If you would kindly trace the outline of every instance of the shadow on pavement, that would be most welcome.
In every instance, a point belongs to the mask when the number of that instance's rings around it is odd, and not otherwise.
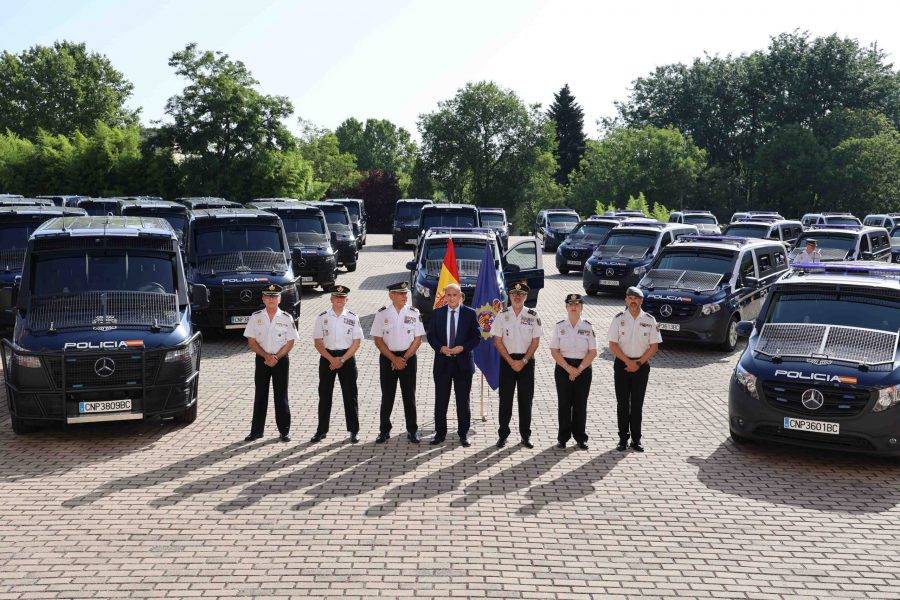
[[[525,516],[535,515],[552,504],[570,503],[577,499],[589,496],[595,492],[594,485],[600,481],[625,457],[627,453],[610,450],[591,459],[582,465],[551,481],[529,488],[525,494],[530,503],[518,508],[518,514]]]
[[[839,513],[878,513],[892,510],[900,501],[900,487],[893,464],[894,476],[889,474],[892,469],[886,469],[887,459],[804,449],[781,445],[768,446],[749,444],[738,447],[729,441],[722,444],[708,458],[692,457],[687,461],[698,468],[698,479],[705,487],[727,494],[766,503],[774,503],[806,509]]]

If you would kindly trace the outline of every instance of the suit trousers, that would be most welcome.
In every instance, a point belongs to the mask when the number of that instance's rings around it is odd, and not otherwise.
[[[518,418],[519,432],[522,439],[529,439],[531,435],[531,421],[535,379],[535,364],[532,358],[521,371],[517,372],[505,361],[501,359],[499,377],[499,424],[498,435],[501,439],[505,439],[511,434],[510,425],[513,409],[513,397],[518,387]],[[516,360],[521,360],[525,354],[510,354],[510,357]]]
[[[380,433],[389,434],[392,427],[391,419],[396,393],[397,385],[399,381],[403,404],[406,427],[408,433],[416,433],[418,429],[415,396],[417,365],[417,357],[414,355],[408,359],[405,369],[398,371],[393,369],[390,361],[383,354],[379,359],[380,380],[382,395],[380,411]],[[405,351],[392,353],[402,358]]]
[[[641,439],[642,409],[650,371],[649,363],[645,363],[635,372],[631,373],[626,370],[625,363],[617,358],[614,362],[614,381],[617,404],[618,427],[620,440],[628,440],[630,434],[633,443],[639,443]]]
[[[447,434],[447,416],[452,385],[455,395],[459,438],[467,437],[471,420],[470,405],[470,394],[473,372],[452,367],[444,371],[434,374],[435,384],[435,436],[439,439],[444,439]]]
[[[570,381],[569,376],[564,369],[557,365],[554,372],[556,386],[558,397],[558,417],[559,421],[558,442],[566,443],[572,437],[577,442],[587,443],[588,438],[586,431],[586,417],[587,401],[592,379],[592,368],[585,369],[574,381]],[[567,364],[577,367],[581,363],[581,359],[566,359]]]
[[[329,431],[332,400],[335,378],[339,378],[342,394],[347,431],[353,434],[358,433],[359,429],[358,414],[358,401],[357,372],[355,358],[351,357],[338,370],[331,370],[328,362],[324,357],[320,357],[319,366],[319,380],[318,391],[319,397],[317,434],[324,435]],[[333,356],[342,356],[347,350],[328,350]]]
[[[274,367],[267,366],[262,358],[256,355],[254,380],[255,386],[255,397],[250,435],[257,436],[263,435],[266,420],[270,382],[270,380],[274,389],[274,404],[276,424],[281,435],[287,435],[290,429],[291,418],[288,400],[288,389],[289,359],[286,355],[278,361]]]

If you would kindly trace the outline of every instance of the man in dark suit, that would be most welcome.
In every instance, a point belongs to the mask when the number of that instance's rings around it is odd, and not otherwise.
[[[452,385],[455,392],[459,439],[462,446],[467,447],[471,445],[467,438],[470,425],[470,391],[475,365],[471,353],[482,341],[475,311],[462,304],[463,296],[460,286],[451,283],[445,287],[444,294],[446,304],[433,312],[428,325],[427,340],[436,353],[434,361],[433,372],[435,383],[435,434],[430,443],[434,445],[444,442],[447,432],[447,415]]]

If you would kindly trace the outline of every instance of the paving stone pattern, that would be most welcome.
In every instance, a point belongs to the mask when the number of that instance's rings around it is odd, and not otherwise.
[[[352,446],[343,430],[343,410],[336,396],[330,436],[317,446],[307,443],[315,428],[317,359],[310,336],[313,317],[328,306],[328,297],[316,291],[303,295],[302,342],[291,356],[292,443],[277,443],[272,410],[264,439],[246,445],[252,401],[252,359],[239,335],[218,336],[204,343],[199,420],[183,428],[168,422],[130,422],[59,428],[21,437],[11,433],[5,401],[0,408],[0,598],[376,596],[527,598],[695,597],[778,598],[900,598],[900,467],[886,460],[778,447],[734,446],[727,437],[727,383],[738,353],[667,344],[653,364],[645,411],[645,454],[615,452],[615,412],[610,354],[603,352],[596,363],[589,409],[590,451],[555,449],[556,413],[548,325],[564,317],[564,294],[582,289],[578,277],[557,274],[550,254],[544,256],[547,279],[538,307],[546,328],[538,355],[533,450],[514,445],[495,449],[497,400],[495,392],[485,392],[486,423],[475,419],[471,448],[461,448],[452,432],[444,446],[411,445],[403,438],[402,402],[395,403],[393,439],[376,447],[380,396],[375,345],[368,339],[359,354],[362,441]],[[352,290],[349,307],[361,316],[367,333],[375,311],[387,301],[385,285],[408,276],[401,271],[410,251],[391,251],[388,236],[371,235],[356,272],[339,276]],[[420,351],[418,403],[423,434],[433,430],[432,351]],[[622,301],[616,298],[588,298],[585,313],[602,339]],[[479,385],[473,389],[473,414],[479,415]]]

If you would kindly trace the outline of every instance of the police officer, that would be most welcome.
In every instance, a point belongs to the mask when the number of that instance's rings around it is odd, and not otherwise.
[[[422,342],[425,331],[418,308],[407,305],[409,285],[406,281],[388,285],[390,304],[377,310],[370,332],[380,353],[379,361],[382,396],[380,412],[380,432],[375,443],[383,443],[388,440],[392,426],[390,418],[393,409],[398,381],[400,385],[408,440],[412,443],[419,443],[415,395],[417,364],[416,353]]]
[[[342,285],[338,285],[333,288],[331,295],[332,308],[319,314],[315,321],[313,330],[314,346],[321,356],[319,363],[319,385],[318,426],[315,434],[310,441],[316,443],[326,438],[329,428],[335,377],[339,377],[342,393],[346,424],[351,443],[359,442],[357,370],[354,355],[360,346],[363,335],[357,314],[345,309],[349,288]]]
[[[822,257],[821,253],[817,248],[817,240],[809,237],[806,241],[804,250],[795,256],[793,263],[796,264],[801,264],[818,263],[822,262]]]
[[[270,284],[262,291],[262,300],[265,308],[252,314],[244,331],[244,335],[252,352],[256,355],[254,380],[255,386],[255,396],[250,434],[244,440],[249,442],[262,437],[266,418],[270,380],[274,389],[274,403],[276,422],[282,442],[290,442],[289,432],[291,419],[287,393],[289,366],[289,353],[299,338],[293,319],[290,315],[279,308],[282,287],[276,284]]]
[[[497,447],[503,447],[510,433],[514,393],[518,386],[518,406],[519,430],[522,445],[530,449],[533,445],[530,440],[531,428],[532,403],[534,392],[535,374],[533,357],[539,344],[542,332],[541,321],[535,310],[525,308],[524,303],[530,289],[526,282],[514,283],[508,292],[512,306],[500,312],[494,320],[491,329],[495,345],[501,357],[499,379],[499,425]]]
[[[559,428],[557,448],[565,448],[570,437],[575,439],[579,449],[587,450],[586,418],[587,400],[591,385],[592,373],[591,364],[597,354],[596,337],[591,323],[582,319],[583,301],[581,294],[568,294],[565,301],[568,317],[555,325],[550,344],[551,354],[557,365],[554,372],[558,401]]]
[[[641,309],[643,294],[638,287],[628,287],[625,298],[627,309],[614,317],[609,329],[609,348],[615,357],[614,366],[614,380],[617,403],[619,438],[618,451],[625,451],[630,434],[632,448],[640,453],[644,451],[641,441],[642,408],[650,370],[649,361],[658,349],[658,345],[662,341],[655,318]]]

